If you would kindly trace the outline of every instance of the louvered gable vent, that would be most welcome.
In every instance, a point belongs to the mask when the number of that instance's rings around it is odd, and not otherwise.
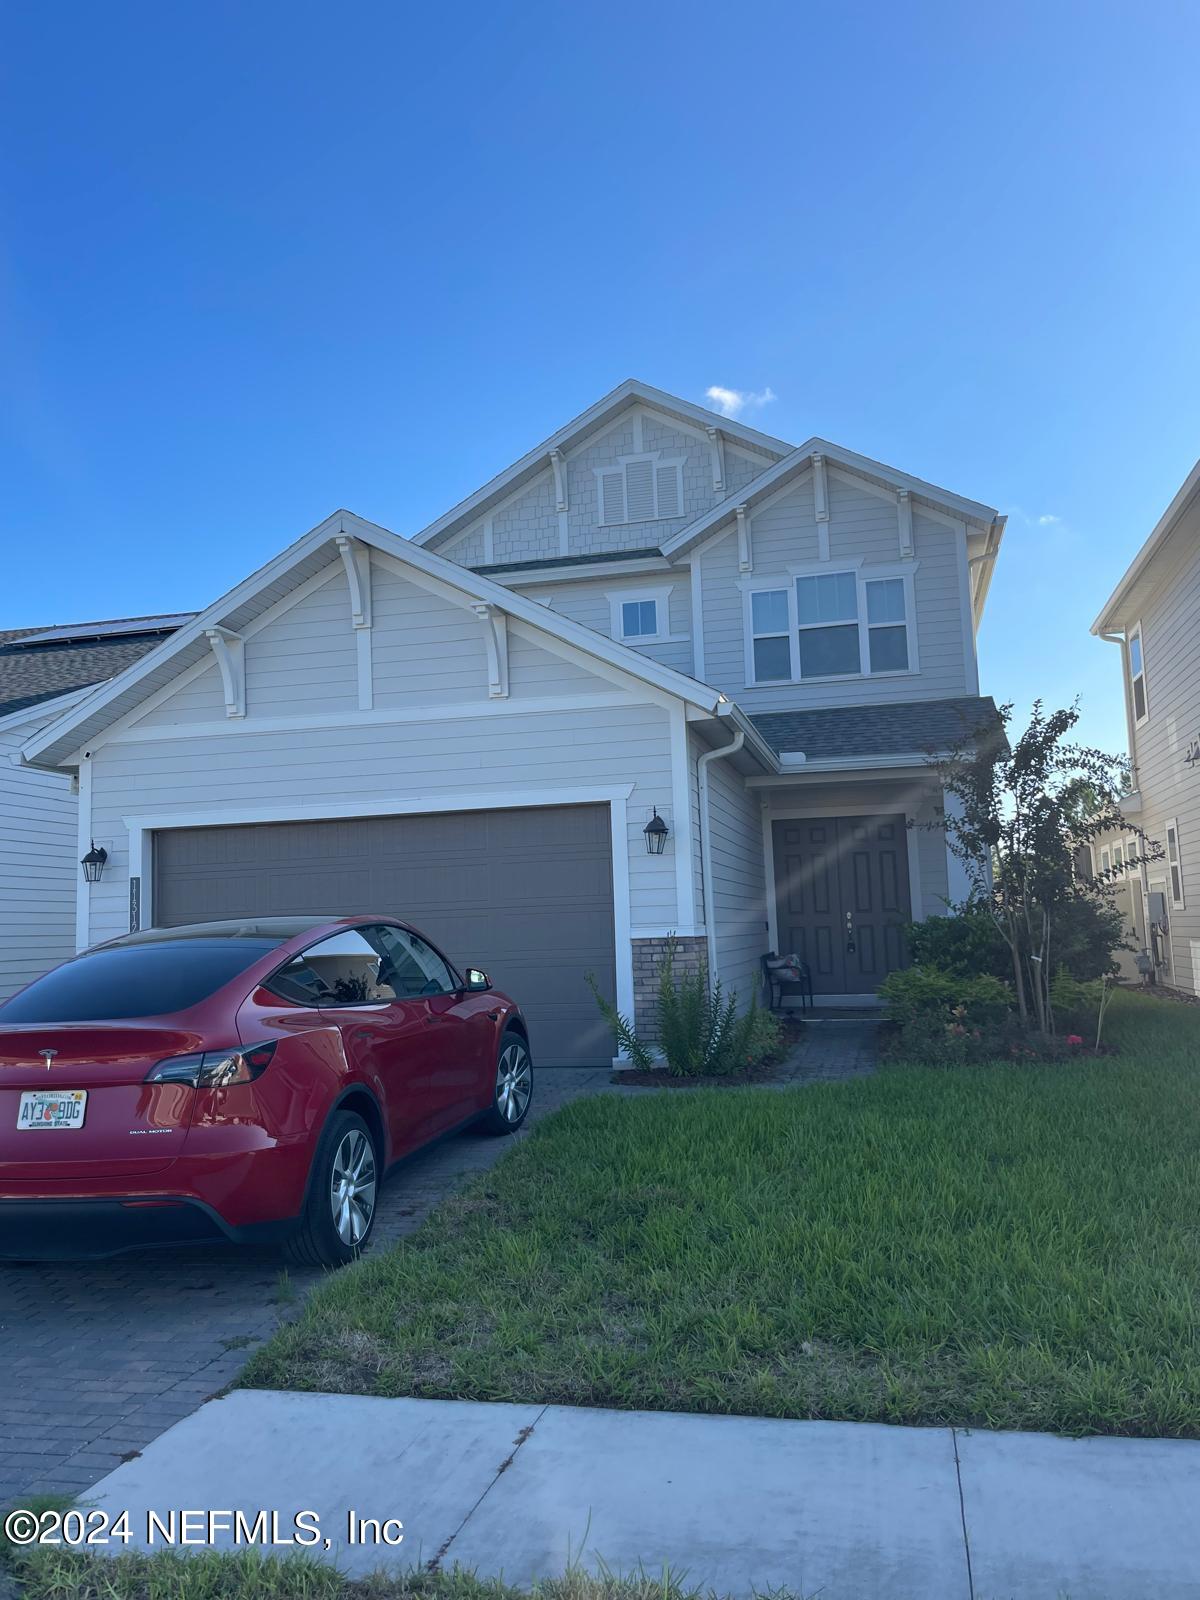
[[[639,457],[625,458],[617,468],[597,469],[600,525],[643,522],[683,516],[682,479],[683,459],[662,460],[656,454]]]

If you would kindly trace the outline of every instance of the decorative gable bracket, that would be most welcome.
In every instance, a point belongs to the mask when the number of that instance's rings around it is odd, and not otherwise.
[[[829,538],[829,529],[830,519],[826,463],[824,455],[818,452],[812,455],[814,507],[814,513],[817,526],[819,560],[826,561],[830,559]]]
[[[740,572],[748,572],[753,570],[753,557],[749,511],[747,505],[739,505],[735,509],[738,549],[738,566]]]
[[[479,602],[472,605],[472,610],[482,624],[488,664],[490,698],[506,698],[509,693],[507,615],[492,603]]]
[[[724,435],[716,425],[706,427],[706,433],[710,442],[712,461],[713,485],[714,493],[723,494],[726,474]]]
[[[553,470],[557,513],[569,511],[568,483],[566,458],[560,449],[555,448],[548,453]]]
[[[246,711],[244,648],[244,638],[230,630],[218,626],[206,629],[205,633],[214,654],[221,674],[226,706],[226,715],[231,718],[245,717]]]
[[[902,557],[910,557],[913,553],[913,527],[911,498],[908,490],[898,490],[897,495],[899,538],[899,552]]]
[[[345,535],[338,535],[335,540],[345,571],[350,595],[352,623],[355,629],[370,628],[372,624],[371,607],[371,570],[369,549],[360,541]]]

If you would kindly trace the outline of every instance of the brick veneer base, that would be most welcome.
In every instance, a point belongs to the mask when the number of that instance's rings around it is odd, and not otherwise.
[[[650,1043],[657,1039],[655,999],[661,966],[669,942],[667,938],[648,938],[632,940],[635,1014],[635,1027],[640,1037]],[[704,937],[676,937],[674,971],[677,977],[706,973],[707,968],[707,943]]]

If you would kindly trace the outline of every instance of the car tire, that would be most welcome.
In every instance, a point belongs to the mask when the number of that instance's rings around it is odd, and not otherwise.
[[[372,1132],[361,1116],[346,1109],[332,1114],[321,1135],[310,1176],[304,1210],[298,1228],[284,1247],[289,1260],[301,1266],[335,1268],[350,1264],[361,1254],[373,1232],[381,1174],[379,1153]]]
[[[487,1135],[500,1136],[514,1134],[526,1119],[532,1099],[533,1085],[533,1067],[528,1042],[516,1029],[508,1028],[502,1034],[498,1050],[491,1106],[481,1119],[479,1129]]]

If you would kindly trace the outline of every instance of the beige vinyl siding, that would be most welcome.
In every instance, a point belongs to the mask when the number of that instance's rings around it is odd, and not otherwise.
[[[43,721],[24,721],[0,732],[0,1000],[58,962],[74,954],[77,880],[81,880],[77,834],[77,805],[68,776],[15,766],[10,758],[52,717],[49,712]]]
[[[751,713],[799,708],[950,697],[975,691],[969,680],[961,598],[958,545],[965,535],[952,527],[913,512],[918,671],[895,675],[867,675],[834,681],[812,680],[759,687],[747,685],[742,577],[755,582],[777,576],[785,589],[791,581],[787,568],[820,560],[819,536],[810,470],[785,494],[751,516],[753,573],[739,573],[737,538],[734,529],[692,556],[700,565],[703,601],[705,680],[738,700]],[[839,570],[839,564],[861,558],[866,576],[872,564],[900,563],[898,514],[894,504],[830,471],[828,475],[829,531],[829,571]]]
[[[665,573],[652,573],[630,577],[602,576],[559,583],[532,585],[516,590],[528,599],[545,604],[555,612],[592,629],[607,638],[614,638],[611,595],[629,596],[669,588],[669,632],[676,638],[664,643],[639,643],[632,640],[624,642],[657,663],[689,675],[693,673],[690,603],[690,575],[685,567]]]
[[[1124,619],[1126,632],[1141,624],[1148,703],[1148,719],[1133,731],[1141,813],[1129,819],[1165,848],[1167,820],[1177,820],[1186,904],[1182,910],[1170,906],[1170,876],[1166,860],[1148,866],[1149,880],[1164,879],[1166,887],[1172,964],[1169,982],[1200,994],[1200,975],[1193,958],[1192,942],[1200,939],[1200,764],[1184,762],[1189,741],[1200,735],[1200,500],[1195,500],[1155,561],[1155,588],[1137,614]]]

